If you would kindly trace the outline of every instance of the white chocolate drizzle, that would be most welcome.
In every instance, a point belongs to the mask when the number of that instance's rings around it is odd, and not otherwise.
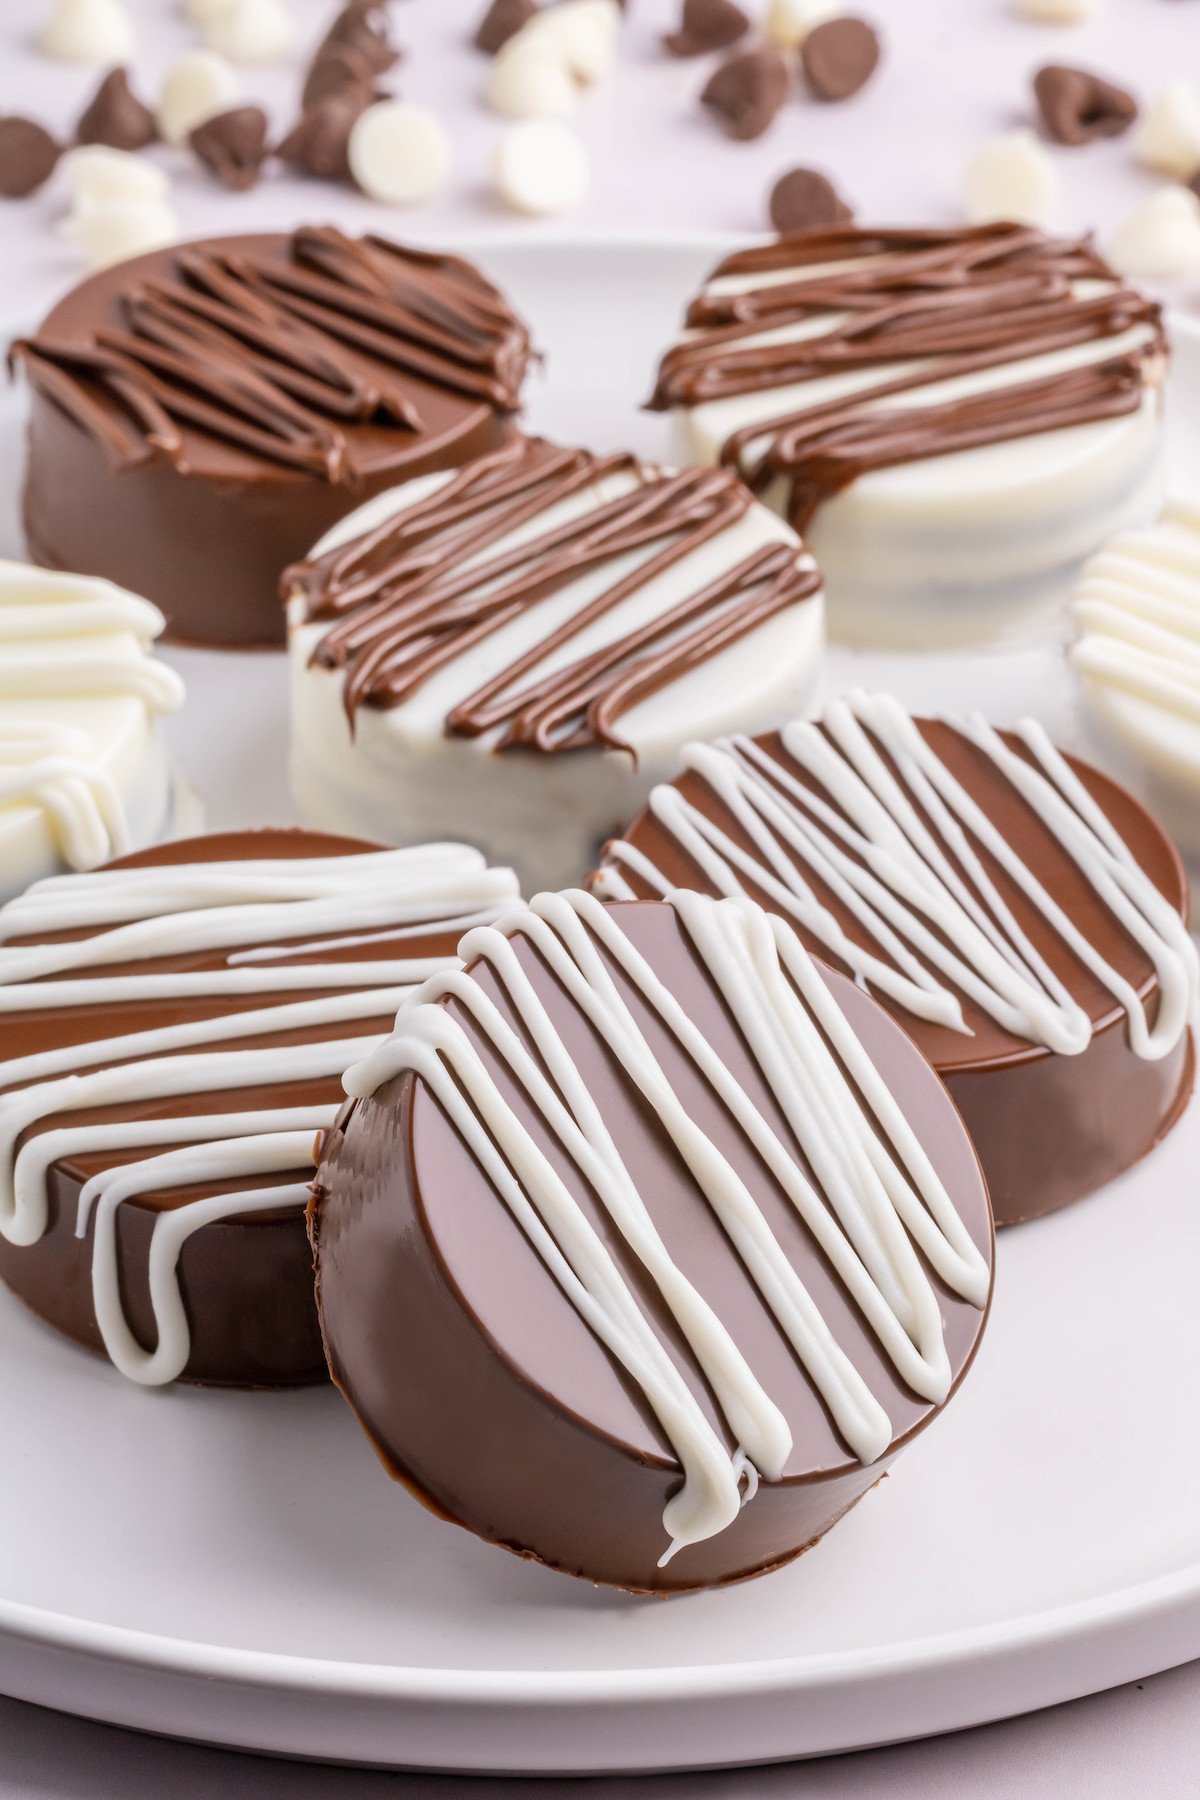
[[[162,614],[152,604],[103,580],[57,573],[10,562],[0,562],[0,807],[36,806],[45,812],[64,862],[74,869],[89,869],[132,848],[122,799],[113,780],[96,763],[96,747],[88,731],[73,720],[72,709],[82,702],[116,698],[140,702],[150,717],[177,710],[183,699],[183,686],[175,672],[154,660],[149,647],[165,628]],[[32,702],[47,707],[46,716],[23,716],[16,704]]]
[[[39,1051],[0,1064],[0,1232],[14,1245],[32,1245],[48,1228],[48,1174],[70,1155],[147,1153],[94,1175],[80,1194],[76,1234],[93,1233],[92,1272],[96,1317],[111,1360],[130,1379],[151,1386],[174,1380],[186,1367],[191,1343],[176,1273],[181,1247],[194,1230],[241,1213],[304,1208],[315,1134],[333,1123],[336,1104],[206,1113],[205,1094],[337,1078],[380,1040],[367,1026],[393,1014],[412,990],[454,958],[403,954],[406,938],[462,931],[499,915],[517,896],[516,878],[462,845],[436,844],[418,848],[330,857],[174,864],[50,878],[0,910],[0,1015],[66,1007],[96,1009],[100,1031],[106,1009],[129,1002],[259,998],[296,992],[305,997]],[[272,1173],[290,1181],[204,1197],[159,1213],[151,1235],[148,1274],[158,1340],[151,1351],[138,1344],[126,1321],[118,1280],[117,1215],[120,1204],[143,1194],[233,1180],[250,1183]],[[72,1124],[71,1114],[165,1099],[181,1102],[173,1116]],[[154,969],[154,960],[198,954],[220,958],[215,969]],[[361,943],[363,930],[391,952],[377,961],[335,960]],[[304,1030],[320,1033],[315,1042],[262,1046],[254,1040]],[[90,934],[60,942],[11,943],[69,931]],[[251,959],[255,945],[271,953],[265,965]]]
[[[1099,904],[1145,953],[1156,975],[1158,999],[1153,1027],[1138,993],[1067,913],[945,764],[897,699],[854,691],[829,705],[821,723],[795,721],[781,731],[782,748],[815,785],[811,790],[752,739],[740,737],[686,747],[683,766],[703,779],[754,845],[752,854],[672,784],[653,789],[648,809],[720,894],[739,895],[753,884],[778,910],[836,956],[861,982],[919,1018],[965,1032],[960,995],[1014,1036],[1064,1055],[1082,1054],[1092,1039],[1093,1021],[1030,939],[989,874],[981,853],[998,863],[1036,913],[1126,1012],[1131,1047],[1146,1061],[1169,1055],[1196,1014],[1200,961],[1181,917],[1156,887],[1040,725],[1025,719],[1013,729],[1032,761],[1016,752],[977,714],[945,720],[984,754],[1047,828],[1089,883]],[[630,874],[660,894],[670,885],[650,857],[619,839],[608,846],[595,891],[610,898],[633,898]],[[872,948],[854,942],[813,889],[808,876],[816,877],[850,914]]]
[[[792,1444],[792,1430],[715,1311],[673,1262],[588,1085],[514,951],[512,937],[528,938],[656,1115],[855,1456],[869,1464],[885,1452],[894,1436],[887,1413],[825,1321],[745,1182],[696,1122],[668,1079],[612,976],[615,963],[688,1057],[806,1225],[901,1379],[932,1405],[944,1401],[952,1381],[937,1296],[921,1258],[950,1288],[980,1308],[987,1302],[990,1272],[923,1149],[791,928],[747,900],[719,900],[677,890],[669,900],[709,976],[732,1012],[813,1179],[622,929],[617,913],[582,891],[546,895],[463,938],[461,957],[491,967],[514,1023],[461,967],[436,976],[401,1011],[394,1034],[346,1074],[346,1093],[362,1098],[406,1070],[424,1081],[568,1299],[641,1390],[680,1462],[685,1478],[663,1513],[670,1555],[727,1527],[759,1482],[782,1475]],[[528,1097],[546,1131],[591,1190],[660,1295],[700,1366],[738,1448],[732,1457],[668,1352],[652,1331],[619,1267],[549,1158],[500,1092],[465,1025],[437,1001],[452,995]]]

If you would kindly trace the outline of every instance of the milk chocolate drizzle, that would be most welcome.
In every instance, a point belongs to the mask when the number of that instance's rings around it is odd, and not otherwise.
[[[303,597],[309,618],[334,621],[313,652],[313,665],[346,670],[344,701],[352,723],[359,706],[392,709],[470,648],[598,566],[641,551],[644,559],[449,711],[446,733],[470,738],[500,729],[497,750],[566,751],[598,746],[629,749],[614,729],[621,714],[785,609],[809,598],[821,585],[816,569],[795,545],[780,542],[760,549],[637,629],[522,687],[522,679],[603,615],[744,516],[752,498],[732,471],[694,469],[669,475],[624,453],[601,457],[535,439],[520,441],[461,470],[431,495],[360,536],[286,572],[284,590]],[[512,545],[509,535],[572,496],[610,478],[637,485],[579,516]]]
[[[358,478],[352,439],[341,426],[372,423],[412,432],[422,429],[422,418],[401,377],[415,377],[475,398],[501,411],[515,410],[529,349],[524,329],[494,289],[467,262],[395,245],[376,236],[353,240],[333,227],[304,227],[291,235],[288,259],[228,249],[180,249],[171,278],[136,281],[120,297],[121,324],[99,329],[84,340],[40,336],[14,344],[11,354],[25,365],[33,381],[102,446],[116,467],[138,464],[158,454],[186,471],[185,428],[230,442],[251,454],[343,484]]]
[[[1087,240],[1051,239],[1024,225],[999,224],[951,230],[861,230],[848,226],[807,232],[728,257],[709,281],[756,279],[795,269],[798,279],[725,292],[704,291],[688,308],[689,335],[665,353],[651,408],[686,407],[877,367],[881,378],[850,395],[779,415],[730,434],[720,456],[759,490],[782,478],[790,485],[789,519],[802,530],[822,502],[871,470],[1125,414],[1136,410],[1154,366],[1166,352],[1159,308],[1120,282]],[[949,400],[900,406],[878,404],[928,385],[1118,335],[1145,326],[1146,343],[1085,365]],[[748,342],[763,333],[807,324],[837,314],[819,334],[767,344]],[[806,279],[806,267],[845,263]]]

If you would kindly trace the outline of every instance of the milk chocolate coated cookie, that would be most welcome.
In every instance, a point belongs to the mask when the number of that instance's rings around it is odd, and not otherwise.
[[[820,722],[797,722],[777,734],[689,746],[678,780],[657,789],[622,839],[609,845],[594,887],[612,898],[652,895],[678,884],[724,894],[747,894],[788,918],[813,950],[863,981],[942,1074],[980,1153],[998,1223],[1015,1223],[1080,1199],[1144,1156],[1177,1119],[1192,1088],[1196,950],[1186,932],[1187,890],[1178,854],[1157,824],[1131,796],[1094,769],[1060,755],[1032,721],[1013,733],[996,733],[979,718],[914,720],[891,697],[854,694],[829,706]]]
[[[503,909],[516,894],[514,879],[460,844],[387,852],[348,840],[287,830],[209,836],[139,854],[97,873],[45,880],[0,912],[0,1277],[33,1311],[78,1344],[108,1354],[125,1376],[151,1386],[181,1377],[207,1383],[277,1387],[323,1379],[304,1220],[316,1136],[338,1111],[344,1067],[379,1043],[405,993],[453,956],[462,929]]]
[[[463,940],[467,972],[433,982],[398,1020],[395,1036],[346,1077],[353,1101],[327,1142],[311,1212],[320,1312],[332,1371],[391,1472],[435,1510],[508,1549],[592,1580],[661,1593],[711,1585],[765,1571],[810,1545],[877,1480],[899,1449],[936,1416],[972,1360],[990,1289],[991,1221],[977,1160],[946,1092],[902,1031],[853,983],[814,964],[790,929],[748,903],[683,894],[665,903],[606,906],[578,891],[544,896]]]
[[[252,645],[281,642],[278,575],[326,529],[369,496],[403,478],[455,465],[505,440],[529,355],[527,335],[498,292],[469,263],[371,237],[354,240],[332,227],[309,227],[284,235],[229,237],[153,252],[92,276],[53,309],[36,335],[15,348],[33,389],[23,510],[26,538],[34,561],[113,579],[161,605],[173,636],[206,644]]]

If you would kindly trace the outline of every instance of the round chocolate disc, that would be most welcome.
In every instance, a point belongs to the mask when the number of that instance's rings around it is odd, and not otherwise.
[[[670,904],[600,905],[584,895],[549,901],[577,913],[670,1090],[664,1112],[651,1105],[634,1066],[592,1018],[517,913],[503,923],[519,978],[485,952],[460,980],[537,1048],[559,1092],[582,1120],[588,1104],[571,1085],[578,1075],[599,1114],[609,1167],[620,1161],[676,1274],[642,1259],[485,1022],[456,991],[404,1015],[377,1068],[347,1078],[354,1100],[327,1141],[311,1211],[320,1311],[332,1372],[391,1473],[434,1510],[494,1542],[567,1572],[633,1590],[670,1591],[730,1581],[771,1568],[809,1546],[877,1480],[898,1450],[927,1424],[941,1404],[910,1387],[786,1187],[735,1120],[723,1096],[592,921],[597,914],[669,992],[722,1068],[776,1134],[788,1180],[802,1174],[823,1213],[830,1191],[816,1170],[834,1138],[796,1130],[723,995],[728,966],[717,972]],[[587,1265],[573,1229],[594,1232],[623,1291],[668,1357],[721,1457],[736,1456],[739,1441],[720,1400],[721,1383],[682,1325],[671,1281],[683,1279],[704,1299],[787,1427],[776,1470],[743,1484],[743,1505],[727,1523],[669,1556],[664,1511],[682,1483],[679,1439],[627,1364],[582,1312],[520,1214],[531,1196],[578,1269]],[[941,1399],[953,1391],[972,1358],[984,1321],[990,1277],[991,1218],[978,1162],[946,1091],[900,1029],[850,982],[810,961],[793,941],[794,955],[911,1127],[941,1180],[972,1269],[970,1299],[920,1260],[922,1290],[945,1349]],[[824,1388],[798,1353],[700,1179],[685,1161],[667,1120],[676,1104],[744,1184],[753,1211],[854,1373],[880,1409],[879,1434],[866,1453],[852,1448]],[[433,1089],[412,1045],[449,1029],[440,1079],[470,1083],[469,1055],[482,1059],[486,1092],[461,1088],[516,1172],[521,1196],[503,1190],[443,1088]],[[524,1131],[570,1193],[564,1227],[523,1160]],[[519,990],[526,977],[547,1024],[536,1031]]]

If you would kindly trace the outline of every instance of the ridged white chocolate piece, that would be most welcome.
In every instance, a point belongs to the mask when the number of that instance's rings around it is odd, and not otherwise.
[[[184,689],[176,673],[152,657],[150,647],[166,623],[155,606],[104,581],[0,561],[0,898],[63,866],[84,870],[152,841],[166,829],[171,804],[169,763],[157,733],[157,719],[182,705]]]
[[[1195,874],[1200,865],[1200,506],[1171,505],[1154,526],[1114,537],[1086,566],[1070,607],[1078,635],[1069,656],[1085,692],[1089,727],[1099,752],[1115,752],[1117,773],[1139,788],[1179,843]]]

